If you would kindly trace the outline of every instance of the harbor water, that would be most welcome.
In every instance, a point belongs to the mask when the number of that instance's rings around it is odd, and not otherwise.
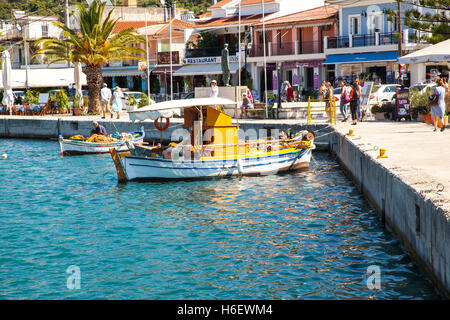
[[[0,160],[0,299],[439,299],[431,283],[390,232],[383,227],[377,214],[334,159],[325,153],[315,152],[315,161],[308,171],[273,176],[179,182],[118,184],[113,163],[109,155],[92,155],[61,158],[57,141],[0,139],[0,154],[6,153],[9,157]],[[370,285],[368,270],[375,267],[379,272],[379,290]],[[79,269],[78,287],[67,279],[74,276],[67,270]]]

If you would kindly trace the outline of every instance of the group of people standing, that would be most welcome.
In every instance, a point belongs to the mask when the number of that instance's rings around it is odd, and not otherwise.
[[[108,87],[106,83],[104,83],[102,88],[100,92],[101,97],[101,101],[102,113],[103,114],[102,119],[105,119],[107,113],[109,112],[111,115],[111,120],[113,117],[113,112],[115,112],[117,116],[117,119],[120,119],[120,112],[123,108],[122,99],[124,96],[122,91],[120,87],[116,86],[114,90],[114,95],[113,95],[111,90]],[[111,112],[110,104],[112,96],[114,96],[113,100],[112,106],[112,110]]]
[[[365,117],[361,109],[361,105],[362,101],[361,96],[361,86],[358,78],[349,85],[345,80],[340,80],[339,86],[341,87],[340,110],[341,113],[344,118],[342,122],[348,121],[349,116],[348,107],[350,107],[350,113],[352,120],[352,125],[356,125],[358,121],[363,121]],[[330,122],[331,120],[331,105],[330,103],[334,97],[334,89],[330,82],[323,81],[320,90],[322,96],[322,100],[326,100],[326,112]]]

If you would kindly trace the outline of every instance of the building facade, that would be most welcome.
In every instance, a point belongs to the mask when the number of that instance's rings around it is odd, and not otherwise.
[[[266,84],[268,92],[272,91],[277,94],[278,88],[278,78],[289,81],[298,92],[304,92],[310,89],[318,89],[322,80],[335,81],[335,72],[329,72],[323,64],[326,58],[323,41],[324,37],[336,36],[338,32],[337,15],[337,5],[327,5],[267,20],[264,25],[260,23],[253,26],[253,44],[248,61],[250,65],[253,88],[260,96],[264,93]]]
[[[248,72],[242,72],[241,84],[249,84],[246,79],[252,79],[250,64],[250,50],[254,40],[253,25],[262,23],[263,19],[268,20],[303,10],[319,6],[324,2],[320,0],[313,0],[306,3],[302,1],[274,0],[265,0],[263,4],[262,0],[222,0],[208,8],[208,12],[195,22],[195,28],[188,30],[187,38],[192,35],[202,36],[208,33],[208,38],[215,40],[207,47],[201,47],[194,45],[186,50],[183,67],[174,74],[189,77],[193,86],[207,86],[211,80],[216,80],[222,86],[221,53],[225,43],[229,45],[231,84],[238,85],[239,79],[239,71],[244,69]],[[241,32],[241,51],[238,47],[239,39],[239,32]]]
[[[334,70],[337,79],[343,79],[350,80],[356,77],[382,83],[395,83],[400,81],[399,67],[397,62],[399,55],[399,24],[396,16],[391,22],[388,18],[390,10],[397,12],[397,3],[393,1],[362,0],[358,1],[333,1],[329,0],[328,3],[339,3],[339,35],[335,37],[328,37],[324,39],[325,52],[328,57],[325,64],[329,70]],[[410,30],[403,25],[404,10],[412,9],[411,5],[401,4],[402,17],[401,21],[402,51],[405,54],[422,48],[428,44],[412,41],[415,30]],[[408,82],[416,83],[417,79],[404,78]],[[413,69],[409,76],[415,77],[418,73]]]

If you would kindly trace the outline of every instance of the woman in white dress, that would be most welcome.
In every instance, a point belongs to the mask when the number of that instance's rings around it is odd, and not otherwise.
[[[120,119],[120,111],[121,111],[123,106],[122,103],[122,99],[124,96],[120,88],[121,87],[116,87],[114,93],[114,98],[112,107],[112,111],[116,112],[117,114],[117,119]]]

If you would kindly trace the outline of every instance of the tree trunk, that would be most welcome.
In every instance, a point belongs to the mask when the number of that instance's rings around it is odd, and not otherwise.
[[[102,65],[86,65],[85,71],[89,93],[88,113],[95,113],[97,114],[101,112],[100,97],[100,93],[102,81]]]

